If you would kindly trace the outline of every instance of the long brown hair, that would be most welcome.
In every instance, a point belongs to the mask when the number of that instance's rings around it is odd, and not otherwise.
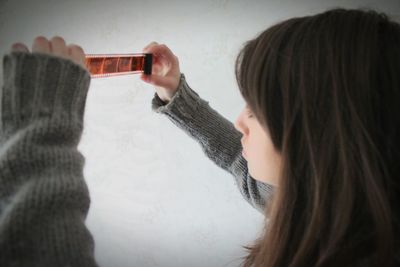
[[[273,26],[245,44],[236,61],[236,76],[242,95],[260,122],[269,133],[276,149],[281,153],[283,163],[281,180],[270,206],[266,208],[267,219],[263,235],[250,246],[246,246],[249,252],[242,266],[294,267],[307,266],[393,266],[398,263],[399,248],[400,136],[400,25],[390,19],[385,14],[370,10],[333,9],[317,15],[290,19]]]

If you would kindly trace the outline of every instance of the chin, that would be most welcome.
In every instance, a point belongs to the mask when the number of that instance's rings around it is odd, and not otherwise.
[[[258,181],[263,183],[272,184],[270,180],[268,179],[267,179],[261,175],[256,175],[258,174],[250,169],[252,168],[249,168],[249,173],[252,178]]]
[[[258,178],[260,177],[257,175],[256,174],[251,168],[252,167],[248,166],[248,170],[251,177],[254,179],[258,181],[262,181]]]

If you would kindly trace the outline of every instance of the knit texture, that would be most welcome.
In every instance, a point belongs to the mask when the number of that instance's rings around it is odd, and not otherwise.
[[[242,156],[241,137],[241,133],[234,128],[233,124],[209,106],[209,103],[201,98],[197,93],[190,88],[186,81],[184,74],[181,74],[180,82],[176,93],[169,103],[165,103],[155,94],[152,103],[152,109],[156,112],[166,115],[171,121],[199,143],[206,156],[212,160],[215,164],[232,174],[241,193],[246,200],[255,208],[264,214],[265,204],[270,201],[274,190],[273,186],[258,181],[251,177],[248,171],[247,162]]]
[[[1,89],[0,140],[0,266],[97,266],[94,257],[94,240],[85,225],[85,221],[90,203],[88,189],[83,177],[84,157],[77,149],[82,133],[85,104],[91,76],[84,68],[69,60],[46,54],[14,52],[3,57],[3,74],[4,84]],[[234,129],[233,124],[217,113],[188,86],[182,73],[177,94],[169,103],[164,103],[156,94],[151,104],[154,111],[168,116],[171,120],[199,143],[207,156],[219,166],[233,175],[241,193],[249,203],[262,212],[273,191],[272,186],[256,181],[249,175],[245,159],[241,156],[240,133]]]
[[[81,137],[86,97],[90,82],[90,75],[84,68],[69,60],[45,54],[14,52],[3,57],[4,84],[1,90],[0,167],[0,266],[95,266],[93,239],[84,223],[89,207],[90,200],[87,187],[83,178],[84,157],[76,150]]]

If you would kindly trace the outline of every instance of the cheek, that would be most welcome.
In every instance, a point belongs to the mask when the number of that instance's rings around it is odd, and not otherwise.
[[[281,161],[281,157],[279,153],[274,149],[272,142],[268,135],[265,134],[265,132],[258,132],[262,134],[256,135],[249,139],[249,151],[247,151],[247,155],[248,165],[250,173],[254,179],[270,184],[277,185],[279,181],[280,173]]]

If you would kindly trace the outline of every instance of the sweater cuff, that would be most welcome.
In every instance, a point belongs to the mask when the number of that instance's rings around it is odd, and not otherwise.
[[[158,96],[156,92],[152,101],[152,110],[158,113],[166,114],[177,113],[175,112],[182,113],[188,113],[187,111],[181,110],[183,106],[184,107],[196,110],[200,103],[200,102],[205,100],[200,98],[198,94],[190,88],[186,81],[185,75],[182,72],[180,80],[177,91],[171,100],[167,103],[161,100]]]
[[[48,54],[37,53],[13,52],[4,56],[3,61],[3,70],[4,84],[1,91],[1,114],[2,130],[13,131],[22,128],[38,118],[61,119],[76,123],[82,124],[87,93],[90,83],[90,73],[82,66],[77,64],[71,60]]]

